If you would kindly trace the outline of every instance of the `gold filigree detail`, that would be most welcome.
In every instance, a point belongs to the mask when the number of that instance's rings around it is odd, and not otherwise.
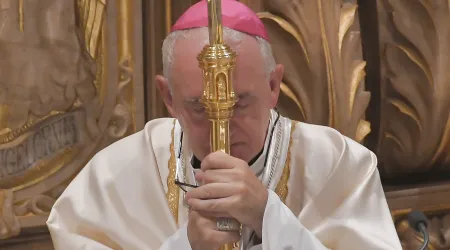
[[[324,11],[322,5],[322,0],[317,0],[318,8],[320,28],[321,33],[323,50],[326,64],[326,69],[328,92],[328,107],[329,105],[328,112],[329,110],[328,119],[328,126],[334,127],[337,125],[335,117],[336,97],[335,88],[334,71],[332,67],[330,48],[330,46],[326,32],[324,17]]]
[[[0,144],[5,144],[11,142],[21,135],[25,133],[31,129],[34,125],[40,122],[48,119],[55,116],[64,113],[57,111],[53,111],[49,114],[40,118],[29,119],[25,125],[20,128],[16,130],[11,130],[7,128],[9,132],[4,134],[0,134]],[[8,107],[5,105],[6,106],[5,111]]]
[[[101,36],[103,20],[105,9],[106,4],[105,0],[78,0],[78,6],[80,17],[81,23],[84,33],[84,39],[87,50],[94,60],[97,56],[98,50]]]
[[[123,137],[129,129],[130,122],[133,126],[133,130],[136,131],[136,125],[135,120],[133,117],[134,112],[130,112],[130,104],[126,101],[127,91],[127,87],[132,84],[133,78],[133,70],[131,66],[131,55],[126,55],[119,63],[119,82],[117,88],[117,104],[115,105],[108,129],[109,135],[112,137],[117,139]]]
[[[354,23],[356,13],[357,5],[344,5],[340,16],[339,38],[339,56],[341,56],[342,46],[345,34],[346,34]]]
[[[310,60],[306,46],[305,40],[300,32],[298,32],[296,28],[288,22],[282,18],[278,16],[272,14],[268,12],[260,12],[262,13],[257,13],[258,17],[262,19],[267,19],[276,22],[281,27],[294,37],[299,44],[305,56],[305,58],[308,63],[309,66],[310,64]]]
[[[127,1],[118,1],[117,4],[119,14],[118,21],[118,51],[120,72],[119,79],[122,82],[129,81],[128,86],[124,90],[128,95],[130,100],[127,105],[130,107],[133,130],[136,131],[137,127],[136,120],[136,101],[134,92],[136,85],[134,77],[134,69],[135,67],[133,62],[135,57],[134,52],[133,40],[129,38],[131,38],[134,32],[133,31],[134,28],[132,20],[133,20],[133,11],[132,4]],[[124,20],[129,20],[126,22],[122,21]]]
[[[5,190],[0,189],[0,240],[4,240],[11,237],[19,235],[21,230],[21,226],[15,214],[14,208],[14,195],[13,191],[9,189]]]
[[[448,159],[449,163],[450,161],[450,115],[444,129],[443,135],[441,139],[441,141],[432,159],[432,162],[434,162],[438,160],[438,157],[442,157],[442,156],[446,157],[445,156],[446,151],[449,158]]]
[[[8,106],[4,104],[0,104],[0,141],[1,139],[3,134],[7,134],[7,133],[11,132],[11,128],[10,130],[7,126],[8,107]],[[0,96],[1,98],[2,94],[0,91]]]
[[[423,130],[422,127],[420,120],[416,112],[409,106],[403,102],[397,99],[390,98],[386,101],[390,104],[395,107],[402,113],[414,120],[420,132],[421,131]]]
[[[24,30],[24,0],[19,0],[19,21],[20,31],[23,32]]]
[[[167,178],[167,187],[168,189],[166,194],[166,198],[168,202],[169,208],[171,212],[176,223],[177,225],[178,223],[178,217],[179,195],[179,190],[178,186],[174,183],[176,171],[176,164],[174,144],[175,139],[174,137],[174,133],[176,120],[174,118],[171,134],[172,141],[170,145],[170,153],[171,155],[169,159],[168,164],[169,174]]]
[[[280,88],[281,92],[285,94],[287,96],[293,100],[299,109],[302,117],[305,120],[307,120],[306,114],[304,110],[303,106],[300,102],[298,98],[297,98],[292,90],[283,82],[282,82],[280,86]]]
[[[166,26],[165,28],[166,34],[169,34],[170,31],[172,26],[172,0],[165,0],[165,8],[164,8],[166,13],[165,14],[165,22]]]
[[[288,183],[290,175],[290,164],[291,154],[292,144],[293,134],[295,130],[296,126],[298,122],[296,121],[292,121],[290,136],[289,148],[288,151],[286,161],[281,178],[280,179],[275,190],[275,193],[279,196],[283,203],[285,204],[288,193]]]

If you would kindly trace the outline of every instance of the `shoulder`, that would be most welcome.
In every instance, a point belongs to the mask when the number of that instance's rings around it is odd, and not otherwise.
[[[125,168],[127,168],[131,170],[149,166],[145,162],[150,163],[158,154],[154,151],[162,152],[167,151],[171,142],[171,132],[174,125],[175,118],[161,118],[148,121],[143,129],[135,133],[117,141],[99,151],[91,160],[86,167],[91,172],[101,173],[104,179],[114,179],[117,174]]]
[[[339,168],[339,171],[347,171],[353,174],[373,171],[377,164],[377,159],[374,153],[361,144],[342,134],[334,128],[329,127],[298,122],[293,132],[292,139],[292,145],[302,152],[302,161],[306,164],[305,167],[314,168],[318,171],[327,176],[331,174]]]

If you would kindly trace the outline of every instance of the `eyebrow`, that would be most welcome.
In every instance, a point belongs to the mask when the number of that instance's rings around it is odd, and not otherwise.
[[[238,100],[241,100],[249,97],[252,95],[248,92],[244,93],[243,93],[239,95],[238,96]]]
[[[183,101],[184,103],[189,104],[195,104],[200,103],[200,97],[195,97],[191,98],[188,98]]]
[[[199,97],[194,97],[190,98],[186,98],[184,101],[184,103],[191,104],[196,104],[200,103],[200,99],[202,99]],[[239,101],[240,100],[245,99],[252,96],[253,95],[248,92],[244,93],[243,93],[237,96]]]

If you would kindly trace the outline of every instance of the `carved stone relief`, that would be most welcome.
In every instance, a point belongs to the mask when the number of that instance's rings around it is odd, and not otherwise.
[[[377,0],[378,7],[381,53],[381,122],[380,146],[378,155],[383,164],[387,176],[399,176],[406,173],[419,173],[442,169],[450,164],[450,72],[448,68],[450,61],[450,10],[450,3],[446,0],[432,0],[428,1],[414,0]]]
[[[282,113],[292,118],[305,122],[330,126],[336,128],[342,133],[361,142],[370,131],[370,123],[363,118],[370,99],[370,94],[365,90],[364,79],[366,62],[362,60],[361,45],[356,1],[325,1],[321,0],[307,1],[268,0],[264,2],[266,11],[258,14],[265,24],[269,34],[277,62],[285,65],[285,74],[283,80],[278,108]]]
[[[69,1],[47,0],[0,0],[0,222],[0,240],[19,234],[22,228],[44,225],[53,204],[66,185],[98,150],[142,127],[143,123],[141,64],[133,55],[142,53],[130,37],[134,35],[130,3],[100,0],[75,0]]]

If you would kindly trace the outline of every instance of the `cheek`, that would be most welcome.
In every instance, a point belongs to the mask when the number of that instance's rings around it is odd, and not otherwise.
[[[200,144],[209,143],[209,121],[201,115],[191,113],[185,110],[180,113],[180,122],[182,126],[184,131],[187,133],[190,138],[193,138],[193,143]],[[208,140],[205,142],[205,138]]]
[[[251,143],[254,141],[258,143],[260,138],[262,134],[265,134],[265,130],[267,126],[265,117],[258,106],[254,108],[250,109],[246,112],[236,116],[232,121],[232,125],[236,131],[235,131],[237,139],[244,139]]]

